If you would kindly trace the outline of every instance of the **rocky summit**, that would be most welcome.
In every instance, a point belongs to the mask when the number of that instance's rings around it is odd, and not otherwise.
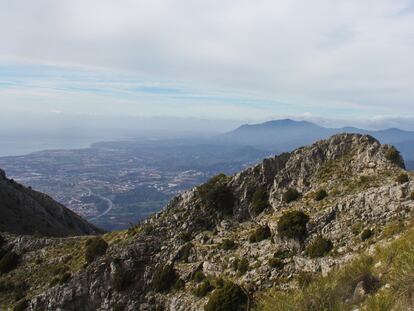
[[[55,238],[12,234],[2,234],[3,249],[11,250],[20,258],[11,269],[5,269],[0,278],[0,304],[2,309],[37,310],[204,310],[209,311],[230,310],[354,310],[358,308],[369,310],[392,310],[370,308],[373,299],[398,292],[392,280],[392,261],[378,258],[378,249],[387,247],[410,232],[414,201],[412,175],[405,171],[404,163],[395,147],[381,144],[370,136],[351,134],[340,134],[306,147],[270,158],[233,176],[218,175],[206,183],[175,197],[163,210],[128,230],[109,233],[94,237]],[[390,307],[394,303],[390,297]]]

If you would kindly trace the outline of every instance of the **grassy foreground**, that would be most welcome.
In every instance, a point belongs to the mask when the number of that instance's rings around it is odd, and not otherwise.
[[[325,277],[299,276],[300,290],[284,291],[272,289],[260,298],[256,310],[261,311],[324,311],[334,311],[351,310],[384,311],[391,310],[396,311],[413,310],[414,306],[414,226],[410,225],[409,229],[398,238],[382,247],[378,247],[372,255],[363,254],[357,259],[338,270],[333,271]],[[362,288],[365,294],[358,295],[355,290],[358,284],[363,284]]]

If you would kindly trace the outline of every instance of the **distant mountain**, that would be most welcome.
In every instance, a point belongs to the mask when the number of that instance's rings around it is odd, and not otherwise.
[[[382,143],[391,144],[396,145],[406,160],[414,160],[414,132],[410,131],[406,131],[394,128],[376,131],[373,131],[351,127],[337,128],[326,128],[310,122],[304,121],[296,121],[289,119],[276,120],[258,124],[244,125],[230,132],[220,135],[215,138],[222,143],[245,145],[272,149],[279,152],[290,151],[298,147],[310,144],[317,140],[324,139],[332,135],[343,133],[355,133],[373,136]]]
[[[0,232],[7,232],[17,234],[37,234],[51,236],[60,236],[85,235],[102,233],[101,230],[84,220],[79,216],[71,211],[48,196],[44,194],[25,187],[11,179],[7,179],[4,171],[0,169]]]

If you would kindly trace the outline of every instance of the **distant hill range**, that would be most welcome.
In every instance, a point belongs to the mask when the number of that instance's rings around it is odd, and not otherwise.
[[[406,131],[394,128],[376,131],[372,131],[353,127],[333,128],[326,128],[310,122],[304,121],[296,121],[289,119],[276,120],[258,124],[247,124],[227,133],[218,136],[214,139],[222,143],[235,144],[265,148],[279,152],[290,151],[298,147],[310,144],[317,140],[326,139],[326,138],[339,133],[352,133],[367,134],[374,137],[384,144],[391,144],[396,146],[401,152],[409,167],[414,168],[414,131]]]
[[[99,229],[48,196],[44,194],[25,187],[11,179],[6,178],[5,172],[0,169],[0,232],[7,232],[17,234],[36,234],[50,236],[63,236],[86,235],[104,233]]]

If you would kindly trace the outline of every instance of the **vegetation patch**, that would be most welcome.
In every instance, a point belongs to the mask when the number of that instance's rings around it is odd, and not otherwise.
[[[233,211],[234,203],[235,199],[232,190],[224,183],[228,180],[225,174],[219,174],[211,179],[203,185],[198,187],[198,191],[202,198],[204,200],[208,207],[210,207],[217,211],[218,211],[225,215],[232,215]]]
[[[301,211],[288,211],[283,214],[280,218],[277,225],[277,230],[280,237],[285,238],[290,238],[299,240],[303,240],[307,235],[307,231],[306,226],[309,220],[309,216]]]
[[[12,251],[9,251],[1,258],[0,263],[0,273],[6,273],[11,271],[15,269],[17,266],[19,262],[19,255]]]
[[[85,259],[87,263],[91,263],[92,262],[97,258],[105,254],[108,247],[108,245],[106,241],[99,237],[94,237],[96,238],[91,238],[86,241]]]
[[[163,266],[159,266],[156,270],[153,277],[152,283],[152,287],[155,291],[160,292],[166,292],[170,290],[175,284],[178,279],[178,276],[172,264],[167,264]]]
[[[193,290],[193,294],[196,296],[201,298],[206,296],[209,292],[211,292],[214,288],[207,279],[204,282],[199,285]]]
[[[262,212],[269,206],[268,199],[268,195],[267,191],[264,187],[260,187],[258,188],[257,188],[252,197],[252,201],[251,210],[254,215],[258,215]]]
[[[396,181],[401,184],[405,183],[409,181],[409,177],[408,174],[404,173],[401,173],[401,174],[397,176]]]
[[[400,158],[400,154],[398,150],[394,147],[391,147],[386,151],[385,156],[388,160],[394,163],[396,163]]]
[[[327,197],[328,195],[328,194],[325,189],[319,189],[319,190],[315,192],[314,196],[314,200],[316,201],[320,201]]]
[[[224,286],[220,289],[216,289],[211,295],[207,303],[204,308],[205,311],[244,311],[248,298],[241,288],[237,285],[231,282],[226,282]]]
[[[264,225],[266,226],[261,226],[259,227],[250,235],[249,240],[250,243],[256,243],[262,241],[271,237],[271,231],[268,225]]]
[[[306,254],[311,258],[323,257],[327,255],[332,249],[333,245],[331,241],[321,236],[319,236],[307,247],[306,252]]]
[[[133,280],[133,274],[129,271],[128,271],[121,266],[115,270],[115,271],[112,278],[112,285],[115,290],[119,292],[126,290],[131,284]]]
[[[297,200],[300,196],[300,193],[294,188],[290,188],[286,190],[286,191],[283,195],[283,201],[286,203],[290,203]]]
[[[198,283],[202,282],[206,278],[202,271],[197,271],[193,276],[193,280]]]
[[[370,229],[365,229],[361,234],[361,239],[362,241],[366,241],[367,240],[373,236],[373,231]]]
[[[236,248],[236,244],[233,240],[227,239],[223,239],[221,243],[220,244],[220,248],[224,250],[231,250]]]
[[[246,273],[249,269],[249,263],[247,259],[245,258],[241,258],[243,259],[236,258],[234,262],[233,261],[233,266],[234,270],[239,272],[240,275],[242,275]]]
[[[269,259],[268,263],[271,268],[278,269],[278,270],[283,269],[284,265],[283,261],[281,259],[273,257]]]

